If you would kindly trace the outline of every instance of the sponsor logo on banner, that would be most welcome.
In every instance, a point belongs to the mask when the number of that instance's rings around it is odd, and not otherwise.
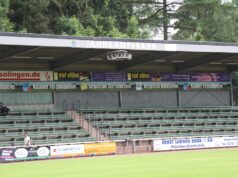
[[[225,147],[229,147],[238,146],[238,136],[222,136],[220,137],[199,137],[184,138],[180,138],[162,139],[154,140],[153,147],[154,147],[154,151],[171,150],[188,149],[193,149],[208,148]]]
[[[112,154],[116,153],[116,146],[115,142],[102,142],[102,143],[86,144],[85,145],[85,154],[90,155],[97,155],[108,154]]]
[[[133,72],[135,73],[129,73],[127,74],[128,80],[129,81],[150,81],[151,80],[150,75],[150,73],[145,72],[141,73],[137,73]]]
[[[113,81],[111,82],[116,81],[127,81],[127,73],[121,72],[92,72],[92,80],[95,81]]]
[[[20,148],[16,150],[15,153],[15,157],[18,158],[26,158],[28,155],[28,151],[24,148]]]
[[[52,81],[53,79],[53,72],[47,71],[0,71],[0,80],[3,81]]]
[[[78,145],[69,145],[55,146],[51,146],[50,149],[50,153],[52,157],[64,157],[79,156],[84,154],[85,153],[84,149],[84,145],[82,144]]]
[[[11,156],[11,155],[13,152],[13,150],[11,150],[5,149],[7,150],[2,150],[1,156]]]
[[[40,158],[41,157],[49,156],[50,152],[50,150],[46,147],[40,147],[39,149],[38,147],[37,154]]]
[[[14,150],[12,149],[4,149],[0,150],[0,163],[1,161],[2,160],[13,160],[15,158],[14,154]]]
[[[54,80],[57,81],[90,81],[91,79],[91,74],[88,72],[54,72]]]

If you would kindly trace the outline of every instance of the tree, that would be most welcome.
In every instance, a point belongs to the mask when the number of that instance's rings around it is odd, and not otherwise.
[[[137,20],[130,11],[131,7],[125,4],[123,4],[121,0],[36,0],[12,0],[10,4],[11,12],[9,16],[10,20],[15,24],[14,31],[24,31],[34,33],[45,33],[64,34],[73,35],[96,36],[125,37],[133,37],[131,38],[145,37],[145,33],[141,33],[139,29]]]
[[[9,10],[9,0],[0,0],[0,31],[9,32],[7,31],[12,31],[13,27],[12,23],[9,20],[7,14],[8,16]]]
[[[124,0],[123,2],[128,4],[132,4],[133,10],[133,15],[138,18],[139,26],[142,30],[148,31],[148,29],[152,32],[153,32],[152,36],[156,34],[156,35],[162,33],[163,39],[166,40],[170,38],[171,34],[170,35],[171,27],[173,30],[173,25],[177,7],[181,4],[181,0],[127,0],[129,1]]]
[[[82,25],[75,16],[74,16],[70,18],[63,16],[61,17],[59,17],[56,24],[56,28],[55,30],[56,34],[69,35],[74,35],[83,36],[85,32],[84,33],[84,29]]]
[[[238,40],[238,31],[236,30],[238,26],[238,0],[228,1],[224,4],[224,0],[137,0],[20,0],[0,0],[0,31],[21,31],[35,33],[43,33],[72,35],[95,36],[123,37],[136,38],[147,38],[157,36],[163,36],[163,39],[190,40],[225,41],[234,42]]]
[[[233,2],[224,3],[220,0],[199,0],[201,1],[193,0],[184,0],[183,5],[178,9],[177,18],[178,19],[175,25],[175,29],[177,29],[177,33],[173,37],[173,39],[180,40],[196,40],[201,41],[199,40],[213,41],[236,42],[238,39],[238,34],[237,30],[238,24],[238,12],[237,5]]]
[[[47,14],[48,0],[20,0],[22,1],[16,0],[11,0],[10,2],[10,6],[11,12],[9,16],[11,22],[15,24],[14,29],[14,31],[25,31],[33,33],[47,33],[51,31],[48,29],[49,19],[47,18]]]

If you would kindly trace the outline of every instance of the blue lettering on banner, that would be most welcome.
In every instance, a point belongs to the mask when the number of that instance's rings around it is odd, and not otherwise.
[[[212,137],[208,137],[207,140],[207,142],[213,142],[213,138]]]
[[[201,143],[202,141],[202,139],[200,138],[193,138],[192,141],[192,143]]]
[[[187,147],[184,145],[171,145],[171,149],[185,149]]]
[[[192,145],[187,145],[187,148],[203,148],[204,146],[204,144],[196,144]]]
[[[177,139],[176,141],[175,139],[175,144],[179,144],[190,143],[190,139]]]
[[[162,144],[173,144],[174,140],[162,140]]]

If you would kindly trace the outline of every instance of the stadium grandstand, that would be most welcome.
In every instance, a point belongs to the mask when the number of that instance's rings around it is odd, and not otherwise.
[[[230,73],[237,70],[238,44],[229,43],[166,41],[135,39],[101,38],[12,33],[0,33],[0,102],[11,109],[7,116],[0,116],[0,153],[5,149],[23,147],[24,133],[28,133],[31,138],[32,145],[45,147],[51,150],[50,146],[80,144],[115,143],[115,153],[128,153],[156,151],[154,140],[162,139],[163,143],[169,144],[173,138],[191,138],[196,142],[202,143],[201,138],[208,138],[207,142],[214,140],[218,137],[235,137],[238,132],[238,107],[234,106],[235,102]],[[184,139],[180,142],[187,142]]]

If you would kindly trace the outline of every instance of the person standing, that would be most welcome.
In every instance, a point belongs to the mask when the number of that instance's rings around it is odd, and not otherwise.
[[[26,146],[30,146],[31,145],[31,141],[30,137],[26,132],[24,135],[24,145]]]

